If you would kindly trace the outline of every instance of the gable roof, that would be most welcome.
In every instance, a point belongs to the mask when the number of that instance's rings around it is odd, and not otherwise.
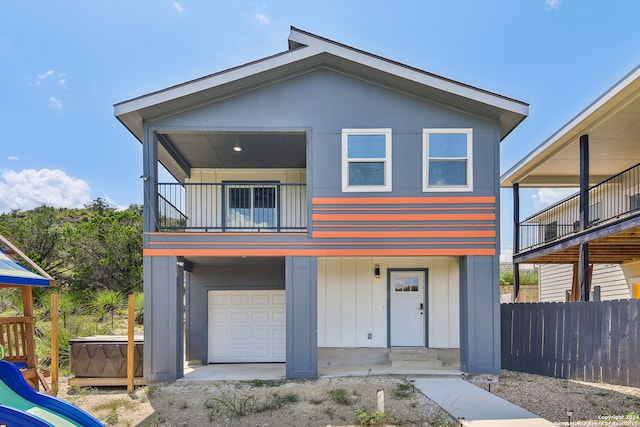
[[[528,104],[433,74],[347,46],[296,28],[291,26],[288,50],[262,59],[115,104],[114,109],[115,115],[138,140],[142,141],[143,120],[148,120],[200,105],[303,72],[323,66],[330,67],[368,79],[379,82],[415,95],[436,100],[475,113],[497,118],[500,123],[500,139],[506,137],[528,114]]]
[[[640,66],[638,66],[605,92],[567,123],[503,174],[500,181],[501,187],[506,188],[518,183],[520,187],[542,188],[547,187],[578,187],[580,174],[579,139],[581,135],[589,134],[590,170],[590,184],[596,184],[640,162],[640,151],[638,147],[640,140]]]

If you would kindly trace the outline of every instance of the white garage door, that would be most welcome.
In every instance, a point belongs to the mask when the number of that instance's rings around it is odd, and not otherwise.
[[[284,290],[272,290],[268,291],[208,291],[208,355],[209,363],[258,362],[285,362],[286,328],[285,310],[286,306]]]

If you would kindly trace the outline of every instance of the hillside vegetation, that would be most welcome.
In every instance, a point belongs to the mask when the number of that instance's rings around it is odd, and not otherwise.
[[[141,325],[143,317],[142,276],[142,206],[132,205],[124,210],[117,210],[99,198],[80,209],[55,208],[45,205],[28,211],[15,210],[0,215],[0,233],[52,276],[55,280],[54,288],[34,288],[34,307],[37,320],[38,354],[42,364],[47,365],[50,355],[50,293],[58,293],[60,324],[59,335],[61,364],[63,369],[67,367],[69,346],[68,340],[75,337],[102,334],[116,334],[126,331],[125,324],[126,299],[128,294],[136,294],[136,322]],[[10,288],[0,289],[0,316],[22,315],[21,291]]]

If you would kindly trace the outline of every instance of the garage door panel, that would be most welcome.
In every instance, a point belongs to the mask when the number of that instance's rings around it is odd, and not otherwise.
[[[209,363],[248,362],[285,362],[286,324],[286,298],[284,290],[273,291],[209,291]]]
[[[240,293],[236,294],[232,294],[230,299],[230,303],[235,306],[238,305],[249,305],[250,303],[250,295],[247,293]]]

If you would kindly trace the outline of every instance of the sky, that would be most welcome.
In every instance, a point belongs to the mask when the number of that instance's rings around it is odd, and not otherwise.
[[[0,0],[0,212],[31,209],[43,204],[58,207],[79,207],[99,197],[118,208],[142,203],[142,146],[114,117],[113,104],[287,50],[287,38],[291,26],[470,85],[531,104],[529,117],[501,142],[501,172],[506,171],[640,63],[640,3],[633,0],[396,0],[392,1],[330,0],[315,1],[297,0],[250,1],[240,0],[60,0],[56,1]],[[521,190],[521,219],[569,194],[565,189]],[[512,250],[512,191],[501,190],[501,258],[507,259]]]

